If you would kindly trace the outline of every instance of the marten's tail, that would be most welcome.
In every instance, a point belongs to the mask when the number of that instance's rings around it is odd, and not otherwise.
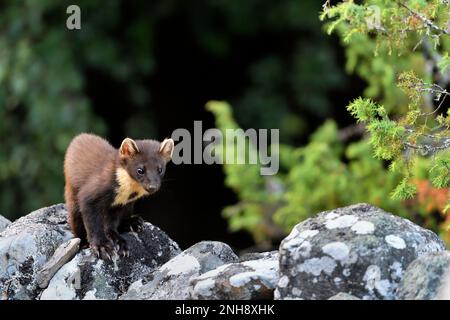
[[[77,237],[81,239],[81,246],[84,246],[87,242],[87,235],[77,201],[76,196],[73,191],[69,184],[66,181],[65,190],[65,198],[66,206],[68,213],[68,223],[73,234]]]

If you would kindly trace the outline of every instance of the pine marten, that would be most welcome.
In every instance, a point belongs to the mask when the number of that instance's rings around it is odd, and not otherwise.
[[[90,246],[94,253],[103,259],[111,259],[116,253],[121,256],[128,256],[128,250],[126,242],[119,233],[130,231],[141,232],[144,221],[140,217],[133,215],[134,203],[139,198],[155,193],[160,187],[167,163],[171,159],[175,142],[171,139],[166,139],[161,143],[154,140],[133,140],[129,138],[124,139],[118,150],[113,147],[104,139],[95,135],[83,133],[75,137],[71,142],[66,152],[64,163],[65,187],[65,198],[68,214],[70,227],[74,235]]]

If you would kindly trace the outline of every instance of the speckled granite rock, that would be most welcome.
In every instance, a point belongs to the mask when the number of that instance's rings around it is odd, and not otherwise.
[[[120,299],[145,300],[163,299],[180,300],[184,300],[189,299],[189,289],[190,279],[227,263],[236,262],[238,258],[229,246],[221,242],[209,241],[203,241],[192,246],[167,262],[148,276],[133,283],[126,294],[122,295]]]
[[[246,261],[224,265],[192,279],[191,284],[191,298],[202,300],[219,299],[234,300],[239,299],[243,300],[260,299],[273,299],[273,292],[278,280],[278,255],[269,253],[260,259]]]
[[[362,300],[352,295],[345,293],[341,292],[329,298],[328,300]]]
[[[363,299],[394,299],[396,290],[408,265],[418,257],[430,252],[444,251],[444,245],[437,235],[416,225],[409,221],[393,215],[367,204],[359,204],[321,213],[297,225],[288,237],[283,240],[280,246],[280,277],[275,294],[275,299],[327,299],[341,291]]]
[[[60,204],[35,211],[17,220],[0,233],[0,299],[35,299],[38,293],[38,287],[34,277],[35,273],[45,264],[59,245],[73,237],[67,226],[66,219],[67,214],[64,205]]]
[[[11,223],[11,221],[10,221],[4,217],[0,215],[0,232],[1,232],[8,227]]]
[[[116,299],[122,294],[126,292],[130,284],[142,278],[180,253],[179,246],[157,227],[149,223],[145,223],[143,231],[139,233],[127,233],[122,235],[127,241],[130,251],[130,256],[126,258],[120,258],[114,262],[100,260],[92,254],[90,249],[85,249],[80,252],[68,263],[63,266],[54,276],[47,287],[40,296],[40,300],[53,299],[75,300],[82,299]]]
[[[450,300],[450,251],[443,251],[445,252],[433,253],[425,255],[413,261],[407,268],[397,294],[398,299],[413,300]]]

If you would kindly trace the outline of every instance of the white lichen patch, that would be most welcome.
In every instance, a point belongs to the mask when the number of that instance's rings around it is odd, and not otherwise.
[[[317,258],[312,258],[307,260],[301,264],[298,265],[297,268],[298,271],[312,274],[316,276],[318,276],[323,272],[329,275],[331,275],[337,265],[334,259],[331,258],[327,256],[323,256],[325,257]]]
[[[295,287],[292,289],[292,293],[294,297],[300,297],[302,293],[302,290],[299,289]]]
[[[10,230],[6,230],[4,236],[0,238],[0,278],[4,277],[8,277],[18,272],[18,268],[20,264],[26,261],[31,257],[36,261],[43,258],[37,247],[35,238],[30,234],[20,234],[17,236],[10,236],[6,233]],[[8,259],[5,257],[8,256]]]
[[[396,261],[389,266],[389,270],[391,271],[391,278],[395,280],[398,279],[402,279],[403,275],[403,270],[402,265],[400,262]]]
[[[380,268],[376,265],[370,265],[367,269],[362,281],[365,281],[365,288],[373,293],[376,290],[378,293],[380,295],[387,298],[392,298],[392,291],[393,285],[386,279],[381,279],[381,272]]]
[[[200,281],[196,283],[193,289],[193,291],[194,297],[198,298],[200,296],[206,297],[210,296],[215,285],[215,280],[211,278],[209,278]]]
[[[377,282],[376,281],[375,287],[379,294],[383,296],[383,297],[392,298],[392,286],[390,282],[388,280],[384,279]]]
[[[339,217],[339,213],[338,215],[336,212],[332,212],[328,213],[325,217],[325,219],[330,220],[330,219],[334,219],[338,217]]]
[[[278,289],[279,288],[275,289],[274,294],[274,300],[279,300],[281,297],[281,295]]]
[[[255,280],[258,279],[258,274],[254,272],[244,272],[232,276],[229,278],[229,282],[231,286],[236,287],[241,287],[245,285],[251,281],[251,280]]]
[[[200,270],[200,265],[197,259],[190,255],[185,254],[181,254],[170,260],[161,267],[161,271],[167,271],[167,275],[177,275],[181,274],[194,273]]]
[[[402,249],[406,248],[406,246],[405,241],[401,238],[397,236],[393,235],[387,235],[385,238],[386,243],[390,245],[392,247],[398,249]]]
[[[336,260],[340,260],[341,261],[347,258],[349,254],[350,250],[348,246],[345,243],[341,242],[331,242],[333,243],[329,243],[322,247],[322,251],[326,254],[327,254]]]
[[[292,239],[295,239],[299,233],[299,230],[298,232],[297,227],[294,227],[291,232],[285,239],[286,242]]]
[[[267,268],[262,267],[252,271],[244,272],[231,276],[229,280],[230,285],[234,287],[241,287],[245,285],[253,280],[260,280],[267,288],[271,289],[275,287],[278,281],[278,274],[277,270],[273,267]]]
[[[140,279],[136,281],[131,284],[128,289],[128,292],[133,291],[140,292],[138,291],[142,290],[143,285],[142,280],[143,279]]]
[[[364,275],[363,280],[366,284],[365,283],[365,288],[372,291],[375,289],[375,283],[381,280],[381,272],[380,268],[376,265],[370,265],[367,269]]]
[[[101,269],[104,264],[104,260],[100,259],[98,259],[96,263],[95,264],[94,266],[93,264],[93,268],[97,270],[101,270]],[[92,256],[92,253],[91,254]]]
[[[358,217],[351,215],[344,215],[337,218],[330,220],[325,223],[325,225],[327,229],[346,228],[353,226],[358,220]]]
[[[253,268],[255,270],[278,270],[278,261],[276,260],[267,260],[259,259],[257,260],[251,260],[242,262],[243,265],[249,267]]]
[[[301,245],[305,240],[306,239],[311,238],[318,234],[320,232],[317,230],[305,230],[301,232],[298,232],[296,228],[294,228],[291,233],[285,240],[285,241],[283,245],[283,249],[290,250],[296,247]]]
[[[320,232],[317,230],[305,230],[301,232],[298,235],[299,237],[304,239],[311,238],[318,234]]]
[[[299,238],[294,238],[284,242],[282,247],[286,250],[291,250],[296,247],[300,245],[304,240],[305,239]]]
[[[249,261],[242,262],[243,265],[251,268],[255,270],[251,276],[262,281],[268,288],[273,288],[278,283],[279,279],[279,266],[277,260],[253,260]]]
[[[351,228],[351,230],[360,235],[371,234],[374,232],[375,228],[374,224],[372,222],[366,221],[357,221]]]
[[[287,287],[287,286],[289,283],[289,278],[286,276],[282,276],[284,277],[281,277],[278,283],[278,287],[283,288]]]
[[[96,288],[93,289],[87,292],[86,293],[83,299],[84,300],[98,300],[98,299],[95,294],[96,294],[97,290]]]
[[[113,269],[116,273],[119,269],[118,264],[119,259],[119,255],[116,253],[114,253],[112,257],[110,258],[112,258],[113,266],[114,269]]]
[[[292,256],[296,259],[300,257],[308,258],[310,254],[312,246],[310,242],[308,241],[304,241],[296,248],[292,251]]]
[[[276,286],[279,281],[279,268],[277,259],[259,259],[257,260],[253,260],[242,262],[238,264],[227,264],[205,273],[191,280],[195,283],[193,290],[194,296],[208,296],[213,293],[211,291],[215,284],[215,279],[221,274],[227,272],[227,269],[231,268],[236,265],[241,265],[248,268],[247,271],[242,272],[232,275],[228,280],[231,286],[236,287],[242,287],[254,280],[259,280],[266,287],[272,289]]]

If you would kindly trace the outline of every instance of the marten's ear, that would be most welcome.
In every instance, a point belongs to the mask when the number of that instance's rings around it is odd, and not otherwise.
[[[133,140],[129,138],[125,138],[122,143],[119,149],[119,152],[121,156],[132,156],[139,152],[139,150],[134,140]]]
[[[171,160],[174,148],[174,140],[172,139],[166,139],[161,143],[159,151],[163,158],[167,161]]]

